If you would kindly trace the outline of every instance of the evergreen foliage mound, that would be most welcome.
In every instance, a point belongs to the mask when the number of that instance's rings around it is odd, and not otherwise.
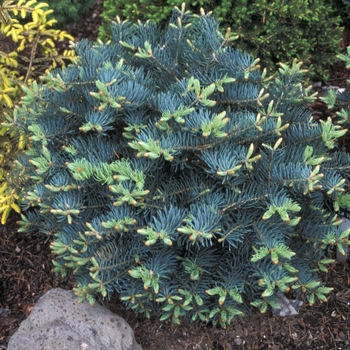
[[[57,27],[61,27],[66,24],[77,22],[82,18],[85,13],[86,13],[94,6],[95,2],[94,0],[48,0],[46,1],[49,5],[54,11],[53,17],[57,20]]]
[[[237,0],[231,1],[223,0],[216,3],[213,10],[214,14],[220,21],[223,28],[231,28],[239,37],[235,44],[236,48],[250,53],[255,57],[259,57],[263,66],[275,72],[278,62],[287,63],[296,58],[303,62],[309,70],[309,78],[327,80],[329,76],[328,70],[330,65],[335,61],[335,55],[340,52],[339,44],[342,38],[341,18],[339,14],[342,4],[338,4],[338,0],[315,0],[309,1],[299,0],[293,1],[277,0],[272,2],[268,0]],[[161,2],[149,0],[105,0],[104,5],[104,10],[101,15],[104,20],[100,28],[100,38],[104,41],[110,37],[109,23],[117,16],[135,22],[139,20],[143,21],[150,20],[158,24],[165,24],[174,6],[181,6],[182,0],[165,0]],[[209,0],[184,1],[190,10],[197,10],[201,7],[208,11],[213,9],[213,3]]]
[[[20,231],[39,232],[52,239],[51,248],[55,256],[55,271],[64,274],[71,270],[76,278],[76,295],[93,303],[98,296],[109,297],[116,292],[127,306],[148,316],[153,312],[178,323],[183,318],[206,321],[226,327],[235,315],[241,315],[255,306],[263,312],[271,305],[277,307],[276,295],[290,291],[312,304],[318,299],[324,300],[332,288],[324,286],[318,274],[332,262],[327,253],[332,247],[341,250],[350,232],[341,232],[334,211],[343,197],[345,179],[350,171],[350,156],[334,149],[337,138],[346,132],[329,120],[320,124],[314,122],[304,104],[314,98],[301,86],[302,72],[296,60],[292,66],[282,65],[276,77],[270,78],[259,69],[258,60],[229,46],[230,34],[222,35],[214,18],[202,12],[200,16],[175,8],[168,28],[163,31],[151,23],[119,21],[112,26],[113,40],[108,44],[93,44],[85,40],[75,45],[77,61],[65,69],[47,75],[42,86],[22,98],[22,106],[17,109],[13,123],[30,134],[31,148],[17,160],[17,175],[24,175],[22,204],[26,211],[20,222]]]

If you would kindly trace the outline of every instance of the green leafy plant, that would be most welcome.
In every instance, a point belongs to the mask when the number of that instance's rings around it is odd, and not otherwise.
[[[350,113],[349,106],[350,96],[348,87],[345,89],[333,90],[329,90],[326,96],[320,98],[327,104],[329,109],[333,109],[333,108],[337,110],[336,115],[338,116],[338,120],[336,122],[338,125],[338,129],[340,126],[348,128],[350,127]],[[337,55],[337,58],[345,63],[347,69],[350,69],[350,45],[344,53]],[[350,78],[346,83],[350,84]]]
[[[4,45],[5,51],[0,51],[0,120],[1,124],[0,129],[0,202],[1,224],[5,223],[12,209],[21,212],[18,203],[18,192],[9,186],[11,163],[17,155],[18,151],[24,149],[26,144],[26,135],[17,128],[11,127],[12,123],[14,105],[18,103],[23,94],[21,87],[26,88],[27,83],[31,82],[46,70],[59,66],[63,66],[73,58],[74,52],[70,50],[59,55],[54,44],[59,40],[73,40],[73,38],[64,31],[51,29],[56,20],[47,20],[47,16],[52,12],[45,3],[38,3],[34,0],[25,1],[21,0],[16,3],[12,0],[4,0],[0,6],[0,16],[1,20],[0,35],[7,39],[7,45]]]
[[[348,1],[338,0],[333,0],[329,2],[333,5],[333,6],[337,14],[341,17],[342,21],[342,26],[347,27],[350,23],[350,4]]]
[[[279,62],[290,62],[295,58],[304,62],[305,67],[309,69],[308,77],[312,79],[320,79],[327,80],[329,76],[328,70],[330,65],[335,61],[335,55],[340,52],[339,44],[342,38],[341,18],[333,7],[331,2],[324,0],[305,1],[301,0],[288,2],[284,0],[277,0],[272,2],[268,0],[256,0],[252,1],[242,0],[228,1],[224,0],[215,5],[209,0],[196,2],[184,1],[191,10],[198,10],[202,6],[206,11],[214,8],[213,12],[220,21],[223,29],[229,28],[238,35],[238,39],[235,43],[235,47],[248,52],[254,56],[260,58],[262,66],[275,71]],[[103,22],[100,28],[100,38],[105,41],[112,36],[109,27],[110,23],[116,16],[136,22],[138,20],[148,20],[164,25],[174,6],[180,6],[183,0],[168,0],[161,3],[149,0],[132,1],[124,0],[106,0],[104,3]]]
[[[325,301],[332,288],[324,285],[318,274],[333,262],[327,253],[348,243],[349,230],[341,231],[333,207],[338,200],[344,200],[344,179],[350,171],[350,155],[334,150],[337,138],[347,131],[333,126],[331,119],[321,125],[314,121],[305,104],[315,98],[301,84],[303,71],[300,62],[294,61],[291,66],[282,64],[274,78],[259,69],[259,60],[229,46],[232,34],[223,35],[213,17],[202,12],[198,17],[183,8],[174,10],[169,26],[163,31],[151,23],[119,21],[112,26],[113,40],[108,44],[80,41],[75,48],[78,59],[65,70],[47,74],[34,94],[28,93],[23,99],[14,121],[28,133],[32,147],[17,159],[16,175],[24,179],[22,201],[25,211],[20,220],[20,231],[40,232],[52,239],[51,248],[56,257],[53,270],[64,275],[71,269],[76,279],[75,294],[94,303],[97,297],[108,298],[115,292],[129,308],[148,316],[153,312],[178,324],[184,318],[209,322],[226,327],[234,317],[249,311],[254,306],[264,312],[269,305],[278,306],[276,294],[292,292],[312,304],[318,299]]]
[[[83,16],[86,13],[94,6],[95,2],[94,0],[48,0],[49,7],[54,10],[54,14],[52,16],[57,22],[57,27],[61,27],[68,23],[73,23],[79,21]]]

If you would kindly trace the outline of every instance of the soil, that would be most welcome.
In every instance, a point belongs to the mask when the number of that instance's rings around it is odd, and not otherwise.
[[[330,350],[350,349],[350,261],[344,263],[336,263],[322,277],[327,286],[332,286],[334,289],[326,303],[319,302],[313,307],[303,305],[299,311],[298,315],[285,317],[273,316],[271,312],[264,314],[253,314],[234,319],[231,325],[225,329],[216,328],[197,322],[191,324],[184,322],[179,325],[168,322],[160,322],[156,316],[147,319],[125,308],[116,297],[105,303],[106,307],[124,318],[134,330],[136,339],[144,350],[188,350],[192,349],[207,350],[259,349],[288,350],[296,349],[305,350],[325,349]],[[17,232],[18,215],[12,215],[4,226],[0,226],[0,349],[6,349],[9,338],[18,328],[20,324],[30,313],[38,299],[51,288],[59,287],[72,290],[74,283],[70,278],[64,279],[51,272],[53,259],[47,239],[43,236]],[[64,29],[73,35],[76,39],[87,38],[93,40],[97,37],[98,27],[101,21],[99,17],[103,6],[103,0],[97,0],[94,8],[79,23],[67,25]],[[337,62],[332,68],[328,84],[344,87],[350,75],[341,62]],[[335,115],[335,111],[329,111],[319,99],[315,104],[309,105],[316,119]],[[349,45],[348,36],[345,32],[343,46]],[[322,93],[322,87],[327,84],[320,84],[317,89]],[[341,146],[349,150],[347,141]],[[64,44],[61,49],[67,48]]]

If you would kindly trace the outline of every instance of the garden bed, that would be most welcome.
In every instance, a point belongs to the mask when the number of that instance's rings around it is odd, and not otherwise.
[[[190,350],[194,349],[205,350],[261,349],[288,350],[294,349],[307,350],[323,349],[328,350],[350,349],[350,266],[348,262],[344,264],[338,263],[329,268],[329,273],[323,275],[323,279],[326,284],[335,288],[327,303],[317,303],[314,307],[302,306],[298,315],[285,317],[272,316],[271,312],[248,315],[242,318],[235,318],[231,326],[226,329],[215,328],[197,322],[190,324],[185,322],[179,325],[172,324],[169,320],[161,323],[157,317],[147,319],[127,309],[116,298],[104,303],[108,308],[125,319],[134,330],[137,342],[142,346],[143,350],[165,349],[170,350]],[[52,265],[51,261],[53,257],[50,252],[49,243],[42,235],[35,236],[25,233],[18,233],[16,222],[18,217],[12,216],[6,225],[0,228],[0,349],[5,349],[10,336],[16,331],[20,324],[28,315],[39,298],[51,288],[59,287],[67,289],[73,289],[73,282],[69,279],[62,280],[59,276],[50,272]]]
[[[299,349],[303,350],[312,349],[350,349],[350,265],[348,261],[346,264],[336,263],[329,269],[329,273],[322,275],[326,285],[334,288],[327,303],[318,303],[313,307],[302,305],[298,315],[285,317],[272,316],[271,312],[249,315],[242,318],[235,318],[231,326],[226,329],[221,329],[198,323],[174,325],[169,321],[162,322],[156,317],[148,319],[127,310],[116,298],[104,303],[108,308],[124,318],[134,330],[136,339],[144,350],[167,349],[181,350],[198,349],[209,350],[254,349],[269,349],[278,350]],[[16,331],[20,324],[29,314],[38,299],[51,288],[59,287],[67,289],[73,289],[73,282],[68,278],[63,280],[57,275],[51,273],[53,256],[51,255],[47,238],[43,236],[17,232],[16,215],[12,215],[5,226],[0,226],[0,349],[5,349],[10,336]],[[102,0],[97,0],[94,8],[80,23],[68,25],[65,29],[78,40],[82,38],[95,39],[101,21],[99,15],[102,9]],[[331,72],[330,84],[343,87],[350,75],[342,63],[336,63]],[[327,110],[325,104],[319,101],[310,107],[316,119],[328,116],[335,116],[335,112]],[[347,137],[340,146],[350,149]],[[345,35],[344,48],[348,43],[347,35]],[[68,48],[62,45],[61,49]]]

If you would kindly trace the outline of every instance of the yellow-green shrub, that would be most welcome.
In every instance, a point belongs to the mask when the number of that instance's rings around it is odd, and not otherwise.
[[[53,29],[52,25],[57,21],[53,19],[48,20],[47,16],[53,12],[46,3],[38,2],[34,0],[21,0],[17,2],[12,0],[5,0],[0,6],[0,37],[8,38],[0,53],[0,159],[0,202],[1,224],[5,223],[11,210],[20,211],[17,201],[17,196],[14,184],[10,184],[9,174],[10,170],[10,165],[15,156],[20,150],[25,148],[26,138],[19,129],[12,127],[13,112],[15,105],[19,103],[22,93],[22,88],[48,70],[57,66],[65,66],[65,61],[73,59],[74,51],[68,50],[59,55],[55,42],[63,40],[74,40],[72,36],[64,31]]]

